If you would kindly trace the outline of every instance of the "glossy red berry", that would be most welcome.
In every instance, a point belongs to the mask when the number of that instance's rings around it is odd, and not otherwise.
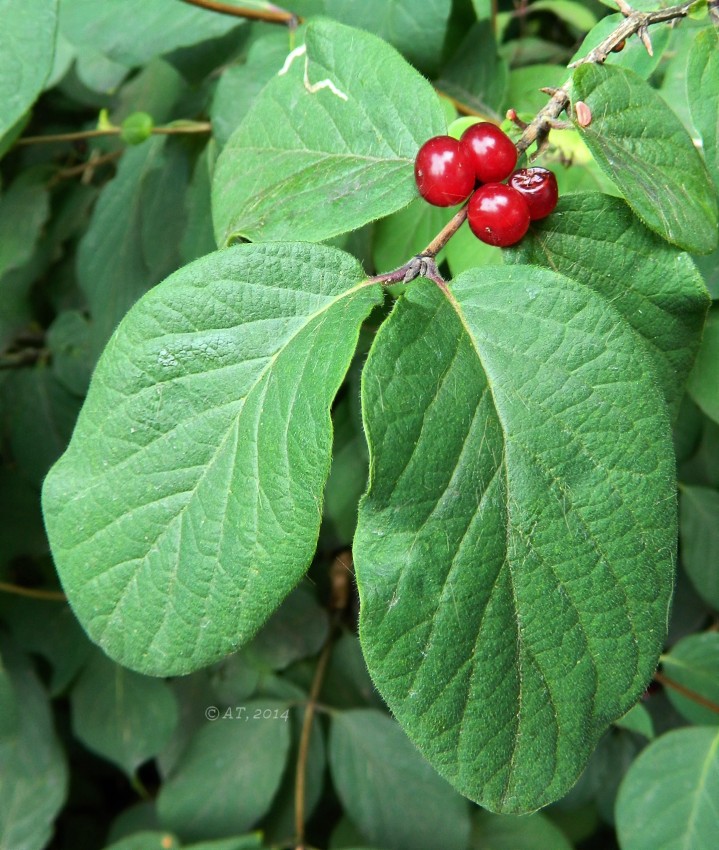
[[[511,187],[501,183],[491,183],[478,188],[472,196],[468,206],[468,223],[473,232],[482,242],[499,247],[507,247],[521,240],[529,228],[530,220],[529,209],[521,194]]]
[[[451,206],[465,201],[475,187],[475,175],[469,155],[456,139],[449,136],[435,136],[424,143],[418,152],[415,162],[415,178],[421,196],[430,203],[437,206]]]
[[[479,181],[483,183],[499,182],[505,180],[512,172],[516,165],[517,159],[517,150],[510,138],[497,126],[488,122],[480,122],[469,127],[461,136],[461,143],[471,156],[476,176]]]
[[[558,189],[556,177],[552,171],[539,167],[516,170],[509,181],[509,185],[520,193],[526,202],[529,210],[530,218],[534,220],[542,219],[552,213],[556,206],[558,199]]]

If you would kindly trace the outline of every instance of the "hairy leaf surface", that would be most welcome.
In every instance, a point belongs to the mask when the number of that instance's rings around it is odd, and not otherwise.
[[[318,241],[343,233],[400,209],[418,195],[412,169],[417,150],[428,137],[447,131],[442,109],[430,85],[388,44],[369,34],[327,20],[309,24],[306,33],[305,54],[297,55],[285,69],[265,86],[218,158],[213,187],[213,217],[219,246],[241,236],[255,241],[284,238],[289,231],[297,238]]]
[[[648,227],[673,244],[693,253],[710,253],[717,245],[717,200],[715,190],[702,159],[681,122],[651,86],[629,70],[586,63],[575,70],[573,78],[573,99],[584,101],[591,109],[592,121],[588,127],[577,127],[598,163],[617,185],[634,211]]]
[[[360,634],[371,675],[399,722],[433,765],[462,792],[492,811],[527,812],[560,797],[576,779],[605,727],[632,707],[652,674],[664,637],[672,580],[676,531],[674,479],[668,420],[651,364],[621,315],[592,291],[551,271],[517,266],[468,271],[455,280],[449,295],[430,285],[413,286],[378,333],[363,374],[363,410],[371,453],[370,488],[361,506],[354,551],[361,602]]]
[[[195,670],[232,651],[253,635],[305,572],[314,551],[322,512],[322,489],[330,466],[330,404],[349,364],[362,320],[380,297],[378,287],[368,287],[357,261],[334,248],[290,243],[239,247],[207,256],[180,270],[141,299],[118,328],[99,363],[70,446],[44,482],[44,513],[54,556],[66,592],[83,626],[111,657],[138,671],[161,675]]]
[[[597,193],[582,193],[561,198],[554,215],[534,223],[528,235],[516,249],[505,252],[506,259],[544,266],[564,274],[585,285],[610,302],[636,332],[655,363],[659,380],[670,408],[676,413],[684,391],[684,386],[699,349],[704,321],[710,301],[701,277],[689,256],[670,245],[643,226],[622,199]]]

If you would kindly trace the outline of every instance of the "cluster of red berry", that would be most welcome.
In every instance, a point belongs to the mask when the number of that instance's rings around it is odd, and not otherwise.
[[[494,246],[505,247],[515,244],[526,234],[531,220],[545,218],[554,210],[558,197],[557,177],[550,171],[537,167],[518,170],[512,173],[517,161],[517,150],[509,137],[493,123],[483,122],[470,126],[458,140],[450,136],[437,136],[430,139],[420,148],[415,163],[415,177],[420,194],[432,205],[449,206],[461,203],[471,195],[467,217],[470,228],[481,241]]]

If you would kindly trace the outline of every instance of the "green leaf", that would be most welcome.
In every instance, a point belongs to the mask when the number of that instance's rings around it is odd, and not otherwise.
[[[367,488],[368,458],[360,418],[354,416],[349,398],[345,396],[333,408],[334,442],[332,464],[325,491],[323,523],[320,538],[320,548],[336,551],[351,544],[356,526],[357,508],[360,498]]]
[[[223,839],[208,841],[204,841],[194,844],[185,846],[184,850],[261,850],[264,846],[261,834],[257,832],[246,835],[227,839]]]
[[[526,812],[559,798],[577,778],[605,727],[635,703],[653,672],[664,637],[672,582],[676,531],[674,482],[668,421],[651,366],[622,317],[592,291],[560,275],[533,267],[490,267],[461,274],[445,294],[432,285],[413,286],[378,333],[363,374],[363,411],[371,456],[369,492],[361,506],[354,551],[361,602],[360,634],[370,673],[391,710],[423,753],[461,792],[493,811]]]
[[[55,735],[49,701],[28,660],[5,642],[2,653],[6,671],[4,704],[6,708],[14,709],[14,722],[4,725],[0,740],[0,850],[42,850],[51,839],[53,822],[65,800],[67,783],[67,771],[63,751]]]
[[[406,207],[377,223],[372,246],[375,267],[381,271],[388,271],[397,268],[424,249],[451,218],[456,210],[437,207],[429,204],[422,198],[418,198]],[[444,258],[441,253],[439,262]]]
[[[67,447],[82,401],[69,392],[55,377],[49,367],[40,365],[34,368],[18,369],[9,375],[0,393],[7,402],[10,413],[8,428],[9,442],[14,460],[26,476],[39,486],[50,467]]]
[[[330,404],[349,364],[362,320],[381,297],[380,287],[366,285],[361,267],[348,254],[326,247],[292,243],[238,247],[207,256],[186,267],[147,294],[123,321],[99,363],[69,449],[45,481],[44,508],[50,541],[63,585],[83,626],[111,657],[138,671],[161,675],[189,672],[217,660],[248,640],[301,578],[313,555],[321,517],[321,495],[330,464]]]
[[[296,55],[284,74],[277,75],[262,91],[218,158],[213,187],[213,214],[217,241],[220,246],[240,237],[255,240],[294,238],[319,241],[351,230],[400,209],[417,196],[412,166],[418,149],[428,137],[447,131],[442,108],[431,86],[386,43],[369,34],[328,21],[317,21],[307,26],[305,55]],[[311,87],[325,84],[313,92]]]
[[[224,70],[217,85],[210,109],[213,135],[221,147],[225,145],[265,86],[282,68],[289,51],[286,33],[274,31],[258,39],[251,47],[244,64],[231,66]]]
[[[68,310],[59,314],[48,330],[46,337],[47,347],[51,354],[51,366],[54,376],[69,392],[79,396],[84,396],[87,390],[94,361],[91,351],[91,331],[87,320],[83,314],[75,310]]]
[[[287,705],[269,702],[252,702],[244,706],[246,713],[240,719],[209,722],[196,734],[171,775],[162,786],[158,799],[158,810],[161,822],[187,840],[229,837],[244,832],[259,820],[268,809],[279,786],[285,766],[290,740],[290,724],[280,719],[254,719],[255,712],[267,710],[283,712]]]
[[[466,35],[456,52],[444,66],[436,85],[441,92],[455,99],[481,115],[498,119],[507,88],[508,69],[507,63],[499,57],[490,21],[482,21],[475,24]],[[427,133],[425,139],[433,134]]]
[[[145,677],[116,665],[100,653],[96,652],[77,680],[70,694],[74,733],[87,747],[120,767],[131,778],[139,766],[160,752],[168,741],[178,720],[178,709],[174,696],[166,683],[158,679]]]
[[[688,576],[700,596],[715,609],[719,610],[719,492],[710,488],[683,486],[680,490],[680,522],[679,527],[680,531],[682,563]]]
[[[58,0],[24,0],[20,5],[14,0],[0,0],[0,19],[2,23],[0,30],[0,138],[14,126],[29,109],[42,90],[53,65],[58,11]]]
[[[641,735],[650,740],[655,737],[652,716],[644,705],[637,703],[624,715],[616,721],[614,725],[616,726]]]
[[[0,194],[0,349],[4,348],[15,333],[30,322],[32,313],[29,296],[33,280],[31,275],[17,274],[32,259],[33,253],[49,216],[49,194],[45,185],[45,175],[28,171],[13,182],[8,189]]]
[[[281,670],[298,660],[317,654],[321,649],[327,637],[329,629],[329,620],[327,612],[317,601],[315,593],[305,585],[299,585],[283,602],[256,636],[249,648],[256,660],[274,670]]]
[[[533,224],[528,235],[517,248],[505,253],[505,260],[544,266],[564,274],[591,289],[611,304],[630,325],[654,362],[658,379],[672,411],[677,413],[687,378],[697,355],[709,300],[701,278],[690,258],[662,240],[641,224],[621,199],[596,193],[582,193],[561,198],[554,215]]]
[[[125,313],[139,297],[180,265],[179,244],[186,225],[184,202],[190,178],[190,163],[187,149],[177,140],[160,137],[125,152],[115,177],[103,191],[95,208],[91,222],[79,245],[77,257],[79,283],[87,298],[92,318],[92,348],[99,352]]]
[[[568,79],[567,69],[555,65],[541,64],[517,68],[512,70],[509,75],[506,103],[518,112],[529,112],[536,113],[547,104],[547,95],[539,89],[543,86],[550,86],[559,87]]]
[[[187,213],[187,226],[180,245],[182,261],[186,264],[197,258],[212,252],[217,248],[212,224],[211,207],[211,185],[217,154],[217,145],[211,140],[197,159],[185,200],[185,206]]]
[[[469,810],[467,804],[423,759],[396,723],[384,713],[371,709],[336,712],[332,718],[329,746],[329,761],[335,787],[347,813],[371,844],[395,850],[465,850],[469,834]]]
[[[658,739],[643,751],[633,764],[621,785],[616,810],[618,837],[623,850],[714,850],[716,843],[716,801],[719,797],[719,729],[702,727],[672,731]]]
[[[465,222],[449,243],[446,250],[448,263],[453,277],[456,277],[463,272],[479,266],[500,265],[505,261],[505,252],[501,249],[482,242],[476,238]]]
[[[573,850],[571,845],[562,831],[547,818],[538,813],[523,817],[508,815],[498,815],[487,812],[476,812],[474,815],[470,850],[520,850]]]
[[[715,307],[709,312],[704,329],[704,334],[694,367],[689,377],[687,387],[690,395],[706,415],[716,422],[719,422],[719,381],[717,381],[717,363],[719,363],[719,307]]]
[[[50,696],[57,696],[63,692],[85,664],[90,654],[92,647],[69,607],[55,600],[24,598],[6,594],[0,597],[0,610],[3,619],[12,632],[14,641],[23,651],[36,654],[47,660],[52,670],[49,686]]]
[[[452,6],[451,0],[423,0],[420,12],[415,0],[364,0],[360,4],[354,0],[326,0],[326,14],[350,25],[370,32],[390,43],[414,65],[429,74],[436,72]]]
[[[676,643],[667,654],[662,657],[663,670],[668,678],[719,707],[719,634],[712,632],[702,634],[693,634]],[[687,720],[696,725],[719,725],[719,713],[685,695],[673,688],[667,686],[666,694],[672,704]]]
[[[245,23],[234,16],[216,14],[188,5],[179,5],[176,0],[105,0],[99,3],[95,0],[63,0],[61,7],[61,28],[64,36],[77,47],[89,47],[104,54],[112,60],[130,67],[142,65],[157,56],[166,54],[176,49],[221,36]]]
[[[126,837],[107,846],[104,850],[180,850],[181,846],[179,840],[173,835],[166,832],[148,831],[142,831]]]
[[[709,253],[717,246],[717,198],[706,168],[690,137],[679,120],[656,92],[632,71],[586,63],[575,70],[573,78],[573,100],[583,100],[591,109],[592,121],[588,127],[578,129],[598,163],[622,191],[631,207],[647,226],[671,243],[694,253]]]
[[[555,15],[575,29],[581,32],[588,32],[597,22],[596,15],[582,3],[571,0],[536,0],[527,7],[528,13],[549,12]]]
[[[208,841],[202,841],[198,843],[190,845],[185,845],[184,850],[262,850],[263,846],[262,835],[256,832],[246,835],[227,839],[223,839]]]
[[[698,34],[693,47],[688,56],[687,83],[687,91],[692,121],[702,139],[704,157],[716,188],[719,190],[719,35],[714,27],[708,26]]]
[[[605,60],[606,64],[615,65],[631,70],[644,79],[648,79],[658,66],[669,43],[671,29],[667,26],[654,26],[651,31],[653,54],[649,54],[641,40],[637,37],[631,37],[626,41],[624,49],[619,52],[611,52]],[[625,18],[620,14],[612,14],[601,19],[590,31],[570,61],[574,62],[585,56],[607,38]],[[653,4],[652,9],[657,7]]]

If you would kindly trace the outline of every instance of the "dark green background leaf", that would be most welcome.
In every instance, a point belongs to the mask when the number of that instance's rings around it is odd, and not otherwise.
[[[65,800],[67,781],[67,771],[63,749],[56,738],[49,701],[28,659],[4,641],[2,660],[6,667],[5,707],[9,709],[14,701],[14,721],[4,725],[0,739],[0,846],[4,850],[42,850],[51,838],[53,821]]]
[[[20,3],[15,0],[0,0],[0,93],[0,137],[10,130],[31,106],[41,91],[52,67],[58,15],[58,0],[24,0]]]
[[[333,716],[330,735],[329,756],[333,780],[345,808],[353,821],[371,844],[395,850],[465,850],[469,834],[469,806],[426,762],[396,724],[386,714],[370,709],[338,712]]]
[[[706,699],[719,707],[719,634],[712,632],[701,634],[693,634],[676,643],[669,652],[662,657],[663,672],[673,681]],[[696,725],[719,725],[719,712],[697,702],[671,687],[666,687],[667,696],[677,710],[690,722]]]
[[[714,488],[683,486],[680,490],[680,529],[682,562],[687,574],[700,596],[715,609],[719,611],[719,493]]]
[[[72,709],[73,727],[76,737],[90,749],[118,765],[131,777],[140,765],[160,752],[166,745],[178,721],[178,708],[172,692],[165,682],[129,671],[115,664],[99,652],[95,652],[74,685],[70,696]]]
[[[688,52],[687,90],[692,121],[702,139],[704,157],[717,189],[719,192],[719,35],[714,27],[708,26],[698,34],[693,49]]]
[[[621,850],[715,850],[717,817],[716,802],[719,797],[719,731],[715,726],[674,730],[660,738],[644,750],[632,765],[621,786],[616,809],[617,829]]]
[[[158,800],[158,810],[163,824],[186,840],[227,837],[244,832],[257,822],[268,809],[280,783],[290,742],[290,723],[281,719],[255,719],[255,714],[267,709],[281,713],[287,709],[286,705],[273,702],[249,702],[244,706],[246,712],[241,719],[209,721],[193,738],[189,747],[162,788]]]

